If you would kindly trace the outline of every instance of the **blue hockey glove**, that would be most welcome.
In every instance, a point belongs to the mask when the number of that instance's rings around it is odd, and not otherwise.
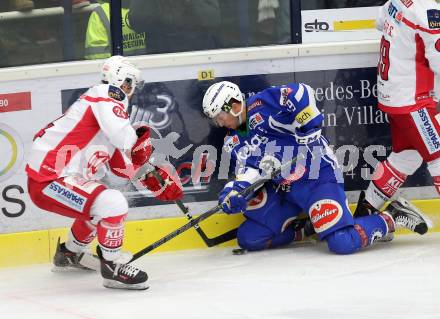
[[[226,184],[221,192],[219,196],[219,203],[222,207],[223,211],[228,214],[233,214],[242,212],[245,213],[247,206],[247,200],[242,196],[238,194],[241,190],[251,185],[249,182],[243,181],[233,181]]]

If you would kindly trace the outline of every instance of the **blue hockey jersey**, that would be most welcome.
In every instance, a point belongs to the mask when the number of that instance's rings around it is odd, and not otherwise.
[[[246,125],[243,125],[236,130],[229,130],[224,143],[224,151],[231,153],[231,161],[237,176],[245,174],[250,168],[258,170],[260,175],[265,173],[261,172],[292,160],[297,156],[297,161],[293,163],[290,172],[285,173],[274,181],[280,183],[290,182],[308,177],[318,179],[321,168],[331,165],[335,170],[337,166],[335,158],[325,139],[321,136],[311,143],[299,144],[295,136],[299,133],[305,133],[322,128],[323,116],[316,106],[313,89],[308,85],[301,83],[293,83],[286,85],[268,88],[250,97],[246,102],[247,118]]]

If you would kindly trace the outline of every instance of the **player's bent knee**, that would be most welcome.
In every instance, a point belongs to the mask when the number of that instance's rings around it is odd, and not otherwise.
[[[243,238],[237,237],[238,243],[241,248],[251,251],[256,251],[266,249],[268,240],[246,238]]]
[[[419,153],[415,150],[405,150],[398,153],[393,152],[389,155],[387,159],[392,168],[397,171],[406,175],[411,175],[422,165],[423,159]]]
[[[99,220],[107,218],[125,215],[128,211],[128,203],[125,197],[120,191],[112,189],[106,189],[96,198],[91,208],[90,215],[95,220]]]
[[[338,254],[352,254],[360,249],[360,244],[357,239],[358,237],[353,227],[345,227],[347,228],[340,229],[328,235],[325,239],[327,242],[328,247],[331,252]]]

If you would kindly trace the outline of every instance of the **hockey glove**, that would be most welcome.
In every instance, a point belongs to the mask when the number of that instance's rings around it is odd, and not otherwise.
[[[145,187],[153,192],[155,197],[160,200],[165,201],[173,201],[181,199],[183,197],[183,193],[180,180],[177,174],[169,174],[165,168],[157,168],[156,170],[164,182],[163,184],[158,181],[156,177],[151,173],[147,174],[144,179],[140,181]]]
[[[222,207],[223,211],[228,214],[233,214],[242,212],[243,214],[246,210],[247,206],[247,199],[240,195],[238,193],[245,188],[252,184],[248,182],[244,181],[233,181],[226,184],[221,192],[219,196],[219,203]]]
[[[306,145],[310,147],[312,147],[316,145],[320,145],[321,129],[322,128],[313,128],[304,133],[301,129],[302,128],[296,128],[295,133],[295,138],[297,143],[301,145]]]
[[[131,153],[132,163],[137,166],[141,166],[146,163],[151,155],[152,151],[152,146],[150,140],[150,128],[146,126],[140,126],[136,131],[138,138],[136,142],[132,148]]]

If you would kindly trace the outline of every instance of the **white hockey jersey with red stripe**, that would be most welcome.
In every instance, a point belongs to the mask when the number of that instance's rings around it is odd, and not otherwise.
[[[440,6],[435,0],[390,0],[380,8],[376,26],[383,32],[380,49],[380,58],[378,66],[378,91],[379,109],[391,113],[408,113],[426,107],[437,107],[440,65]]]
[[[101,84],[91,88],[76,101],[63,116],[52,122],[35,136],[30,156],[26,170],[30,178],[40,182],[53,180],[59,177],[74,175],[81,176],[88,179],[96,179],[96,173],[111,157],[117,149],[126,150],[131,149],[137,139],[135,131],[131,125],[127,113],[128,99],[122,90],[116,87],[105,84]]]

